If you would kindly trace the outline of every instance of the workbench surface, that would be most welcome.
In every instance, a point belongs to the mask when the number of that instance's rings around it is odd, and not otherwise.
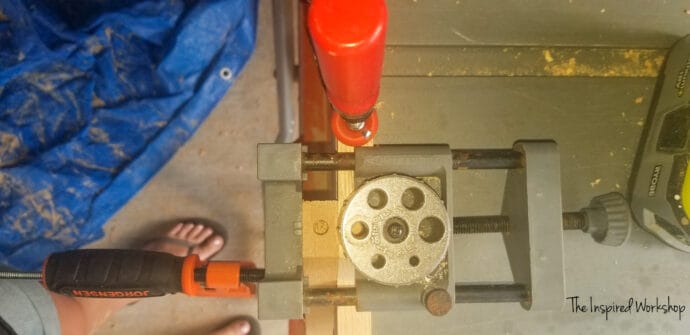
[[[509,148],[518,139],[554,139],[560,147],[564,211],[575,211],[586,206],[592,197],[613,191],[627,194],[631,169],[657,80],[656,76],[669,46],[690,31],[690,3],[679,1],[601,1],[596,4],[580,1],[512,1],[508,2],[407,0],[388,1],[390,22],[379,106],[380,129],[375,144],[426,143],[448,143],[453,148]],[[627,305],[629,299],[668,302],[690,307],[690,292],[682,285],[690,278],[689,255],[667,246],[635,225],[628,243],[621,247],[609,247],[594,243],[589,235],[576,231],[564,231],[566,297],[577,296],[585,303]],[[376,312],[372,314],[373,334],[658,334],[685,334],[690,324],[690,309],[679,318],[678,313],[609,313],[574,313],[568,300],[561,312],[528,312],[517,303],[456,305],[449,315],[438,319],[424,312]],[[513,281],[501,234],[455,236],[455,275],[458,282]],[[500,214],[506,172],[500,171],[454,171],[454,216]],[[452,55],[465,52],[461,59]],[[448,57],[437,57],[443,51]]]

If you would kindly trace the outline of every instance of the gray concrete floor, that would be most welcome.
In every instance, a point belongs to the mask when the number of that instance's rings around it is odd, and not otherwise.
[[[256,143],[274,141],[277,133],[277,109],[275,87],[271,16],[270,5],[261,1],[256,51],[232,88],[195,134],[145,187],[105,225],[105,237],[89,247],[136,247],[177,221],[188,219],[201,220],[219,226],[226,238],[225,248],[214,258],[224,260],[252,260],[260,267],[263,262],[263,220],[260,182],[256,178]],[[98,335],[123,334],[203,334],[224,324],[235,315],[256,315],[256,299],[187,298],[184,294],[143,300],[120,311],[98,331]],[[287,321],[261,322],[264,334],[287,334]]]

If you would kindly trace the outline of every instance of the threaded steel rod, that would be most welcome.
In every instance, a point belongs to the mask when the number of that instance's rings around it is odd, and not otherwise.
[[[454,169],[512,169],[524,166],[523,158],[523,154],[517,151],[510,149],[478,149],[474,150],[460,149],[451,150]],[[355,170],[355,153],[303,153],[302,164],[304,171],[322,171],[345,170]]]
[[[455,303],[492,303],[515,302],[521,302],[526,300],[529,298],[529,294],[525,286],[521,284],[460,284],[456,283],[455,288]]]
[[[452,149],[453,167],[455,169],[510,169],[519,168],[524,166],[523,159],[523,154],[517,151],[510,149],[477,149],[473,150],[461,149]]]
[[[510,218],[507,216],[482,216],[460,217],[453,217],[453,230],[454,234],[498,233],[505,233],[510,231]],[[586,230],[586,221],[584,215],[579,212],[567,212],[562,215],[563,221],[563,230]]]
[[[253,282],[258,282],[263,280],[265,275],[265,270],[256,268],[241,268],[239,275],[240,282],[248,283]],[[198,268],[194,270],[194,280],[198,282],[206,282],[206,268]]]
[[[525,286],[521,284],[466,284],[456,283],[455,288],[455,303],[490,303],[513,302],[521,302],[529,299],[529,294]],[[305,290],[304,295],[304,304],[308,306],[313,305],[332,305],[336,306],[355,305],[357,304],[356,288],[315,288]]]
[[[317,288],[309,289],[304,292],[304,304],[308,306],[311,305],[333,305],[338,306],[353,305],[357,305],[357,299],[356,290],[353,286],[352,288]]]
[[[265,269],[243,268],[240,271],[240,282],[246,282],[244,283],[253,282],[258,282],[263,280],[265,276]]]
[[[563,214],[563,230],[583,230],[587,229],[586,224],[585,216],[580,212],[567,212]]]
[[[21,279],[38,280],[42,279],[42,273],[40,272],[20,272],[4,271],[0,271],[0,279]]]
[[[321,171],[344,170],[354,170],[355,166],[355,157],[354,153],[304,153],[302,161],[303,169],[306,171]]]
[[[453,217],[454,234],[461,234],[488,233],[493,232],[508,232],[510,229],[510,224],[509,217],[505,216],[473,216],[469,217]]]

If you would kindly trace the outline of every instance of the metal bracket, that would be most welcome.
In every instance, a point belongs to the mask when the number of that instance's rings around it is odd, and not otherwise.
[[[538,142],[515,142],[514,149],[523,153],[525,167],[509,170],[505,187],[503,206],[503,215],[509,216],[511,224],[511,231],[503,233],[504,240],[513,275],[516,282],[527,287],[528,298],[521,303],[526,310],[560,310],[565,303],[565,294],[561,189],[560,170],[560,160],[556,143],[551,141],[542,141]]]
[[[258,144],[258,175],[263,184],[265,239],[265,278],[257,287],[259,319],[303,319],[302,247],[302,171],[301,167],[302,151],[302,144]]]

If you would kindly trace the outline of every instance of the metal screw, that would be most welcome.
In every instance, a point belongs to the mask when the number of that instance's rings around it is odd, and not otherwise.
[[[399,239],[403,234],[403,227],[398,223],[394,223],[388,227],[388,234],[394,239]]]
[[[402,221],[402,219],[396,217],[388,220],[385,224],[383,228],[385,231],[384,237],[388,242],[393,243],[400,243],[404,241],[407,237],[409,232],[406,222]]]

